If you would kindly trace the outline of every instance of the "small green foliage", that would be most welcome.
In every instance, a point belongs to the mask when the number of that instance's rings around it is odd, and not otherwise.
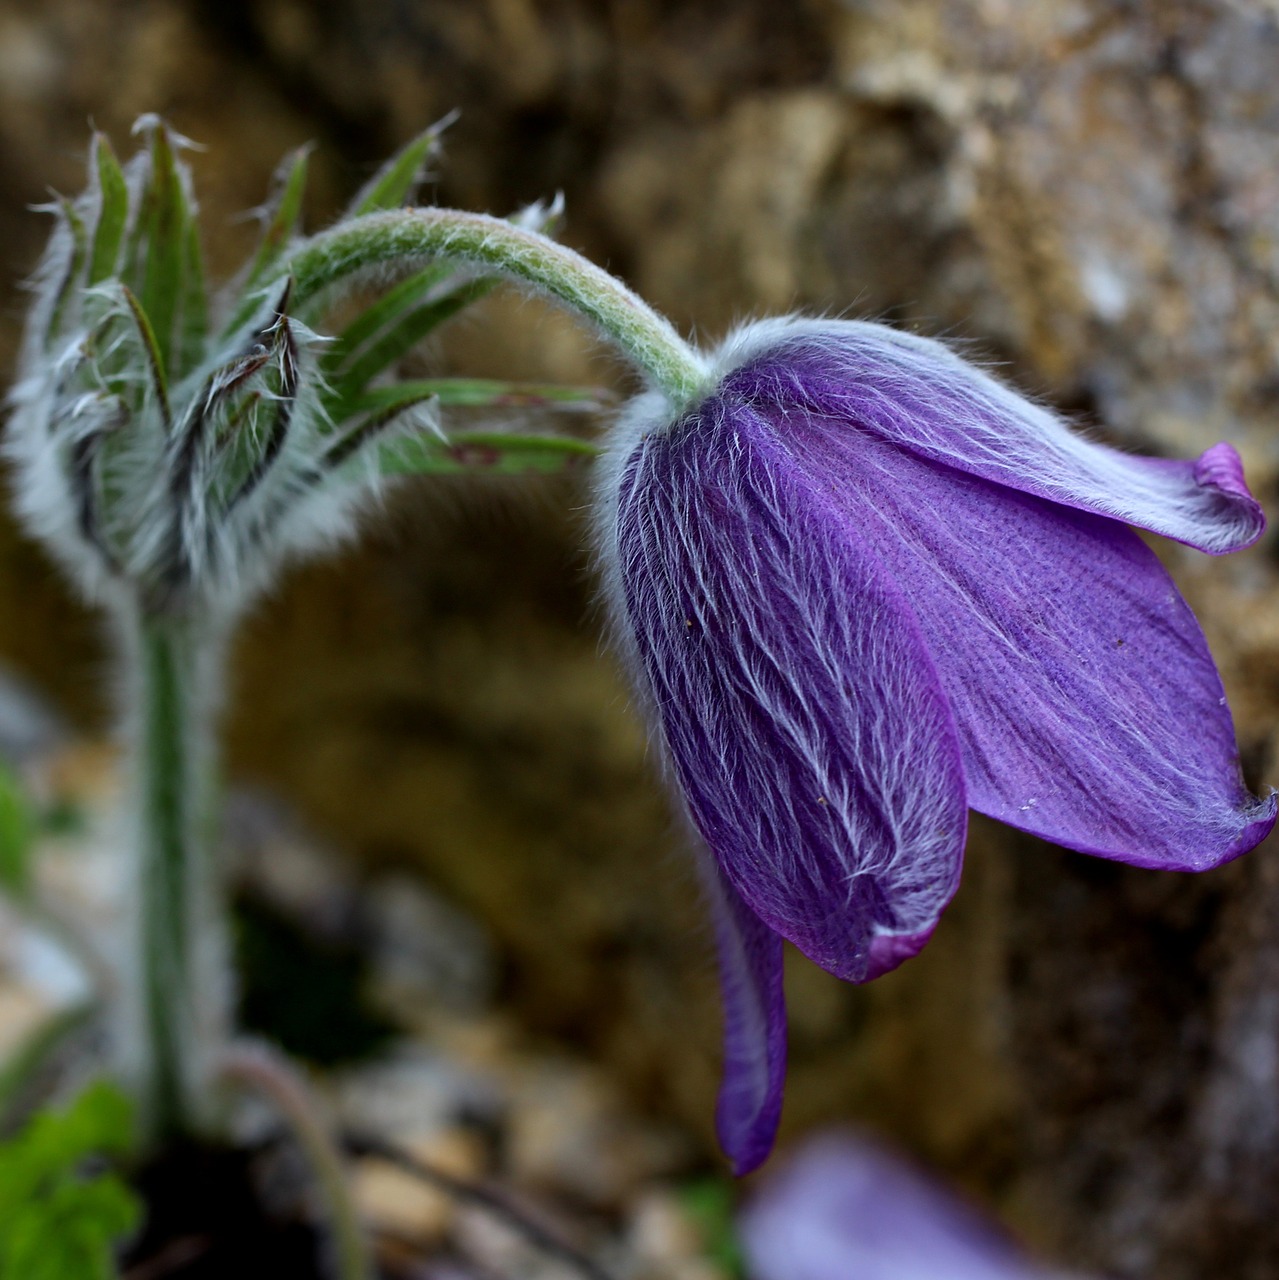
[[[687,1184],[680,1189],[679,1198],[685,1212],[694,1223],[700,1236],[706,1256],[721,1267],[725,1274],[735,1280],[745,1277],[745,1264],[735,1225],[736,1194],[733,1185],[722,1178],[705,1178]]]
[[[30,880],[31,851],[36,821],[30,802],[19,780],[7,767],[0,765],[0,890],[18,896],[26,893]]]
[[[86,1088],[66,1109],[39,1111],[15,1137],[0,1145],[0,1280],[105,1280],[115,1274],[113,1245],[137,1226],[141,1213],[141,1203],[114,1172],[90,1169],[92,1159],[127,1153],[133,1140],[131,1104],[116,1087],[100,1081]]]

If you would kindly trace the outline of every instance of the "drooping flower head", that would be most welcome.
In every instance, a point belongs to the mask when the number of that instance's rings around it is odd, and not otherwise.
[[[958,885],[969,808],[1079,851],[1155,869],[1206,870],[1251,849],[1275,824],[1275,798],[1255,799],[1241,781],[1232,720],[1201,630],[1164,569],[1129,524],[1220,554],[1252,544],[1265,528],[1233,448],[1220,443],[1192,463],[1135,457],[1089,442],[935,342],[865,323],[786,320],[746,326],[717,353],[713,391],[679,416],[656,394],[637,399],[617,429],[601,472],[600,547],[614,617],[693,823],[710,853],[706,878],[715,904],[726,999],[726,1068],[718,1115],[721,1139],[740,1172],[768,1154],[780,1109],[785,1050],[780,941],[786,937],[826,970],[858,983],[884,974],[921,950]]]

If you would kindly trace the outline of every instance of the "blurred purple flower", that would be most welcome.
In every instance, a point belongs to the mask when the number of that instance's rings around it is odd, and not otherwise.
[[[1076,850],[1156,869],[1205,870],[1252,848],[1275,824],[1275,797],[1257,801],[1241,782],[1232,720],[1202,632],[1165,571],[1129,523],[1218,554],[1251,545],[1265,528],[1233,448],[1220,443],[1192,462],[1133,457],[1085,440],[937,343],[868,323],[781,320],[745,327],[717,355],[717,385],[703,401],[673,419],[660,395],[640,397],[619,424],[601,471],[600,552],[620,643],[631,659],[694,823],[714,857],[706,860],[726,994],[725,1079],[717,1111],[721,1141],[741,1173],[767,1156],[780,1112],[785,1058],[782,937],[834,974],[861,983],[885,973],[921,950],[958,885],[969,808]]]
[[[849,1133],[829,1133],[809,1141],[766,1181],[741,1214],[738,1225],[750,1280],[1049,1280],[1050,1273],[1032,1261],[998,1227],[943,1186],[871,1142]]]

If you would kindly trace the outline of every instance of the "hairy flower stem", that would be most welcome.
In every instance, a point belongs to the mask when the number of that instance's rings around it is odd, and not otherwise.
[[[675,408],[683,408],[709,390],[705,359],[680,338],[673,326],[621,282],[579,254],[538,233],[490,216],[440,208],[416,208],[369,215],[313,237],[276,267],[272,282],[291,275],[295,283],[294,298],[297,307],[314,301],[342,282],[374,273],[384,279],[388,270],[407,274],[428,259],[445,260],[499,274],[552,299],[590,323],[668,397]]]
[[[371,1253],[347,1180],[340,1153],[329,1131],[319,1103],[313,1096],[303,1076],[286,1058],[263,1043],[243,1040],[227,1045],[216,1064],[215,1073],[224,1083],[261,1094],[277,1108],[302,1148],[316,1178],[327,1209],[332,1236],[334,1269],[337,1280],[372,1280],[374,1269]]]
[[[208,684],[222,647],[188,617],[144,616],[137,621],[134,640],[138,677],[133,731],[138,800],[132,942],[137,979],[127,996],[141,1007],[128,1011],[129,1043],[123,1047],[136,1080],[147,1134],[155,1142],[188,1135],[203,1128],[202,1075],[216,1029],[222,1021],[222,977],[218,967],[223,922],[215,900],[210,853],[208,720],[211,714]]]

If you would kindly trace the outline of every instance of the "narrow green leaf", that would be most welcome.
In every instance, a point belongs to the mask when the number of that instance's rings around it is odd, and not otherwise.
[[[51,1057],[56,1054],[70,1036],[90,1022],[98,1010],[92,998],[53,1013],[30,1030],[14,1045],[9,1046],[7,1054],[0,1062],[0,1131],[9,1132],[25,1091],[48,1065]],[[0,1206],[4,1203],[5,1164],[4,1144],[0,1144]]]
[[[341,374],[345,365],[357,351],[400,316],[413,308],[455,272],[448,264],[436,263],[408,276],[359,313],[326,347],[321,358],[321,371],[325,378],[331,380]]]
[[[7,767],[0,765],[0,890],[19,896],[25,893],[30,883],[31,850],[36,827],[36,819],[31,805],[19,781]]]
[[[465,282],[442,297],[401,315],[375,339],[367,344],[351,359],[325,399],[325,406],[335,423],[349,416],[348,402],[362,393],[372,379],[395,363],[433,330],[473,302],[491,292],[498,282],[490,277]]]
[[[91,161],[98,205],[98,212],[86,284],[90,287],[108,278],[116,272],[128,215],[128,190],[123,172],[106,135],[96,133],[92,145]]]
[[[424,175],[425,167],[437,152],[439,139],[443,132],[458,116],[453,112],[417,136],[381,167],[373,177],[357,194],[344,217],[355,217],[380,210],[398,208],[411,197]]]
[[[441,406],[471,408],[518,408],[559,407],[590,410],[602,408],[613,402],[613,395],[604,389],[562,385],[461,378],[441,378],[405,381],[369,389],[350,402],[351,413],[377,412],[428,399],[436,399]]]
[[[323,470],[334,470],[373,440],[388,434],[388,428],[412,408],[428,403],[458,407],[598,407],[606,401],[609,393],[581,388],[472,379],[445,379],[407,381],[372,389],[348,404],[353,416],[363,415],[363,420],[332,443],[321,460]],[[519,434],[468,432],[462,439],[490,443],[496,439],[506,445],[534,440],[528,464],[512,462],[512,471],[543,470],[542,440],[569,441],[568,452],[580,453],[576,446],[583,443],[566,437]],[[494,458],[484,453],[485,465],[491,466]],[[457,459],[438,465],[453,466]],[[437,443],[451,447],[442,437]]]
[[[389,475],[501,475],[560,474],[578,469],[599,452],[596,446],[580,439],[563,436],[468,432],[445,441],[421,436],[390,441],[381,446],[378,456],[379,471]]]
[[[194,334],[203,323],[203,284],[198,278],[198,253],[194,252],[194,217],[188,193],[188,174],[175,149],[187,143],[156,117],[144,117],[134,128],[147,136],[148,146],[143,158],[138,209],[126,254],[125,281],[136,294],[149,320],[166,374],[175,380],[185,374]]]
[[[46,334],[46,342],[51,341],[58,336],[70,302],[80,286],[80,277],[84,267],[88,250],[87,231],[79,212],[71,201],[61,198],[57,206],[72,239],[72,249],[67,269],[51,313]]]
[[[161,365],[167,372],[172,360],[175,319],[179,311],[187,214],[185,197],[177,170],[177,163],[166,127],[157,123],[151,132],[151,178],[143,198],[142,221],[144,260],[138,288],[138,298],[149,321]]]
[[[147,356],[152,384],[166,429],[170,428],[172,423],[166,367],[152,324],[138,297],[126,285],[121,285],[122,293],[135,325],[137,333]]]
[[[309,143],[289,154],[277,169],[272,182],[272,193],[266,204],[263,235],[245,279],[244,291],[251,291],[278,259],[299,228],[311,147]]]
[[[181,282],[180,321],[175,375],[181,377],[202,362],[208,323],[208,300],[206,294],[197,222],[192,218],[188,220],[183,246],[183,265]]]
[[[410,392],[392,404],[376,412],[366,415],[361,422],[334,441],[321,457],[321,471],[331,471],[337,469],[370,442],[387,434],[387,429],[412,408],[434,400],[429,393],[414,394]]]

